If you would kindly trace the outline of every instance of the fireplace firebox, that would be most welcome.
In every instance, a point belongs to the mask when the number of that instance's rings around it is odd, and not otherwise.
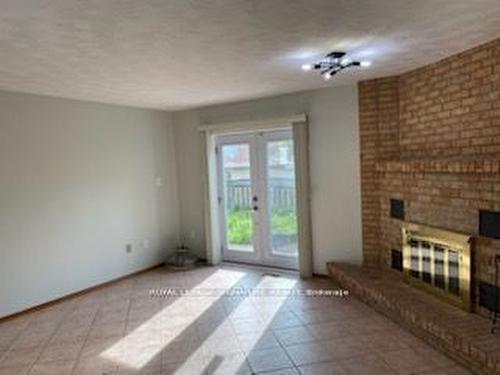
[[[427,291],[442,299],[467,311],[471,311],[471,258],[473,251],[473,237],[467,235],[413,223],[403,223],[403,271],[405,280],[411,284]]]

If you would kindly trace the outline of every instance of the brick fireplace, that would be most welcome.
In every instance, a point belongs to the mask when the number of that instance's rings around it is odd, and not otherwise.
[[[359,94],[363,235],[364,262],[369,265],[375,265],[396,273],[395,266],[403,259],[403,225],[405,221],[465,234],[475,238],[474,256],[471,265],[471,307],[484,316],[491,314],[495,277],[494,255],[500,254],[500,240],[495,237],[495,216],[500,210],[500,38],[488,43],[432,64],[401,75],[360,82]],[[482,230],[485,220],[480,220],[486,211],[492,221],[493,231]]]

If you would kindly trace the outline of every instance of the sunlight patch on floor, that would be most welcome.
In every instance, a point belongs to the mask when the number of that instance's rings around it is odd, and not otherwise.
[[[213,331],[193,353],[190,358],[183,363],[177,370],[181,373],[189,373],[189,369],[192,369],[194,364],[200,357],[207,356],[207,362],[212,364],[210,371],[215,374],[236,373],[241,372],[246,362],[245,355],[237,355],[237,345],[230,338],[226,331],[231,324],[238,330],[237,325],[250,323],[248,330],[248,334],[254,336],[253,345],[247,349],[247,354],[251,352],[267,330],[275,317],[288,297],[286,294],[271,295],[277,290],[287,291],[294,288],[297,282],[295,279],[282,277],[278,278],[271,276],[263,276],[259,283],[254,287],[254,291],[267,291],[269,296],[251,295],[241,301],[234,310],[231,311],[227,318],[218,325]],[[263,313],[256,316],[247,314],[245,310],[250,308],[255,308]]]
[[[193,325],[199,317],[220,298],[216,296],[190,297],[177,297],[179,298],[146,321],[126,336],[101,353],[100,356],[104,358],[126,366],[132,369],[141,369],[189,327]],[[227,289],[234,287],[246,274],[245,272],[232,270],[220,269],[191,290],[216,288]],[[167,339],[155,339],[162,330],[168,331],[169,335]],[[145,341],[149,345],[144,345]]]

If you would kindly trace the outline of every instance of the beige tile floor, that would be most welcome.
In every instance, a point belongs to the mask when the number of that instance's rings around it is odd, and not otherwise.
[[[204,267],[189,271],[175,273],[161,268],[136,276],[84,295],[0,324],[0,374],[250,374],[254,373],[279,374],[468,374],[466,370],[352,297],[312,297],[277,295],[272,296],[244,295],[245,290],[336,289],[328,279],[318,278],[303,282],[295,274],[283,273],[278,277],[254,268],[226,265],[219,267]],[[150,290],[157,288],[184,288],[192,291],[192,295],[151,297]],[[240,295],[221,295],[220,290],[239,287]],[[209,296],[195,291],[212,291],[218,292]]]

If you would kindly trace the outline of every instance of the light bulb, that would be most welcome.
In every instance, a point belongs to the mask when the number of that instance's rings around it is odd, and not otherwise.
[[[371,66],[372,63],[369,61],[363,61],[359,64],[363,67],[367,67]]]
[[[345,58],[341,60],[341,65],[345,65],[344,66],[349,64],[350,60],[349,58]]]
[[[303,64],[302,66],[302,70],[304,71],[308,71],[312,69],[312,65],[310,64]]]
[[[331,74],[328,72],[324,74],[324,78],[325,80],[329,80],[331,78]]]

